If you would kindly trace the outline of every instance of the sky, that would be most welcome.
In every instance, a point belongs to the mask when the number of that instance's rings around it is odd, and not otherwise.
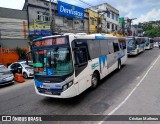
[[[137,19],[133,21],[133,24],[138,24],[136,23],[142,22],[153,21],[160,20],[160,0],[67,0],[67,3],[79,6],[84,8],[88,8],[90,7],[89,5],[93,6],[104,3],[108,3],[115,8],[118,9],[120,13],[120,17],[137,18]],[[10,8],[15,9],[22,9],[25,0],[0,0],[0,7]],[[80,1],[84,1],[89,4],[85,4],[82,2]],[[62,0],[60,1],[66,2],[66,0]]]

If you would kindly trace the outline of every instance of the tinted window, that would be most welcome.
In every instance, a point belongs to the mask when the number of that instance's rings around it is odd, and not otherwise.
[[[114,52],[120,51],[119,50],[119,44],[118,43],[114,43],[113,41]]]
[[[121,37],[119,40],[119,44],[121,49],[126,49],[126,43],[125,39],[121,39]]]
[[[150,40],[150,43],[154,43],[154,41],[152,40]]]
[[[101,55],[107,55],[109,53],[108,48],[107,40],[100,40],[100,45],[101,49],[100,47],[101,51]]]
[[[89,52],[91,59],[93,59],[99,57],[101,55],[100,46],[99,40],[88,40],[87,43],[88,41],[88,46]]]
[[[20,67],[21,67],[21,65],[17,63],[17,68]]]
[[[88,59],[87,61],[87,52],[86,48],[79,48],[75,50],[75,58],[76,64],[80,65],[83,64],[87,63]]]
[[[16,69],[17,68],[16,64],[12,64],[11,67],[11,69]]]
[[[108,46],[109,54],[114,53],[113,44],[113,40],[109,40],[108,42]]]

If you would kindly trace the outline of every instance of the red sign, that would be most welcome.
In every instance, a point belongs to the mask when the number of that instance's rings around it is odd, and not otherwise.
[[[65,44],[65,37],[61,38],[51,39],[47,39],[40,41],[36,41],[34,42],[34,46],[38,46],[36,47],[41,46],[48,46],[57,44],[57,45],[61,44]]]

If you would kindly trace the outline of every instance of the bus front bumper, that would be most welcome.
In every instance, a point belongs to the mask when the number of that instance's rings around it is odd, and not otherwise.
[[[60,90],[54,90],[54,92],[50,92],[50,90],[47,94],[47,92],[40,92],[40,89],[36,89],[38,88],[35,86],[35,90],[38,95],[49,97],[56,98],[70,98],[78,95],[76,88],[76,87],[73,83],[73,85],[64,91]],[[40,88],[43,90],[48,90],[46,89]]]
[[[127,52],[128,55],[137,55],[138,52],[134,50],[132,51]]]

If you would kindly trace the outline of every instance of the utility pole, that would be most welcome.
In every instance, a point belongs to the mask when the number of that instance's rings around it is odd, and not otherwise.
[[[50,0],[49,4],[49,8],[50,18],[50,24],[52,21],[52,11],[51,0]]]
[[[49,2],[49,8],[50,20],[50,29],[51,35],[53,32],[53,24],[52,20],[53,22],[52,17],[52,5],[51,0]]]
[[[51,34],[55,33],[55,16],[54,18],[55,14],[55,3],[54,6],[54,15],[53,17],[52,10],[52,5],[51,0],[50,0],[49,4],[50,18],[50,30]]]

